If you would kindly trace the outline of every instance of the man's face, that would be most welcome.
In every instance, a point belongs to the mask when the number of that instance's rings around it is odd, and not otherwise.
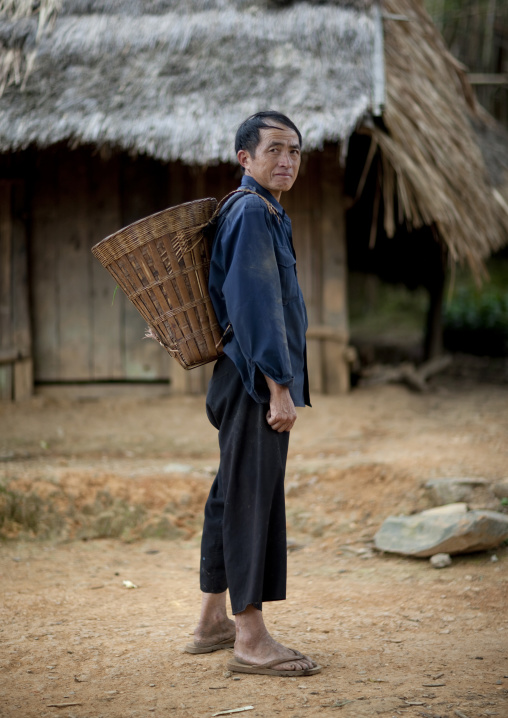
[[[246,150],[239,150],[238,155],[238,160],[245,170],[245,174],[252,177],[263,187],[272,193],[276,199],[280,199],[281,192],[290,190],[297,177],[301,160],[301,152],[297,133],[291,129],[277,124],[277,128],[261,128],[260,133],[260,141],[256,149],[254,157]]]

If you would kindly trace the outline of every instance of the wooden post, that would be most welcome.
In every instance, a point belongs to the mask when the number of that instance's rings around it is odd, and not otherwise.
[[[349,367],[346,356],[346,349],[349,335],[347,301],[347,269],[345,225],[344,182],[343,171],[338,162],[337,147],[326,147],[321,157],[321,205],[322,209],[321,226],[322,270],[322,319],[324,325],[331,328],[336,334],[333,338],[322,340],[323,348],[323,391],[328,394],[336,394],[345,393],[349,388]],[[341,335],[345,338],[343,342],[336,339]]]
[[[25,200],[23,184],[15,181],[0,181],[0,375],[0,399],[14,400],[18,401],[30,397],[33,391],[33,368],[31,354],[31,328],[28,301],[28,282],[26,232],[23,214]]]
[[[291,192],[292,204],[290,215],[293,222],[294,241],[296,250],[299,281],[305,299],[310,327],[322,324],[322,257],[321,224],[322,201],[319,181],[320,161],[314,154],[305,163],[295,186]],[[324,387],[322,340],[313,336],[312,332],[307,334],[307,354],[310,389],[311,393],[323,393]]]
[[[25,188],[22,182],[12,182],[12,221],[11,225],[12,237],[12,331],[13,345],[17,352],[18,357],[13,368],[13,397],[16,402],[29,398],[33,392],[32,328],[29,304],[29,286],[27,233],[24,217],[26,205]]]
[[[445,288],[446,276],[446,258],[441,252],[434,265],[433,275],[427,287],[429,294],[429,304],[427,313],[424,346],[424,357],[426,361],[439,357],[443,352],[443,332],[442,309]]]
[[[7,181],[0,181],[0,351],[5,354],[14,349],[12,345],[12,320],[11,316],[12,306],[12,288],[11,284],[12,256],[11,195],[11,183]],[[11,399],[13,392],[13,376],[12,365],[7,364],[0,367],[0,399]]]

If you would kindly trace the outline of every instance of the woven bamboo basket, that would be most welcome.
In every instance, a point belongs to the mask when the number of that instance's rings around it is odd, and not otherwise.
[[[223,353],[221,341],[222,331],[217,321],[208,292],[210,253],[205,231],[217,208],[216,198],[206,198],[172,207],[138,221],[105,238],[91,249],[93,254],[110,273],[146,321],[149,328],[147,335],[155,339],[186,369],[197,367],[217,359]]]

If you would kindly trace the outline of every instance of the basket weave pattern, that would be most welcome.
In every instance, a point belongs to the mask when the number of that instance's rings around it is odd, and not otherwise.
[[[208,292],[210,253],[204,230],[216,210],[217,201],[211,197],[173,207],[136,222],[104,239],[92,248],[93,254],[110,273],[146,321],[153,337],[187,370],[217,359],[222,353],[221,340],[222,331],[216,319]]]

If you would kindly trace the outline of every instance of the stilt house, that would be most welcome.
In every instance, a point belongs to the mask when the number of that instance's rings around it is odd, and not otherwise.
[[[291,116],[305,137],[301,176],[283,202],[292,219],[300,280],[309,312],[308,348],[312,391],[338,393],[348,389],[350,359],[347,298],[348,263],[430,288],[432,316],[437,316],[446,262],[465,262],[480,276],[485,258],[508,241],[508,176],[496,156],[492,172],[481,139],[496,131],[476,104],[463,69],[448,53],[420,0],[334,0],[328,2],[255,0],[14,0],[1,4],[0,29],[0,396],[7,399],[29,396],[34,386],[95,385],[105,382],[161,382],[173,392],[204,392],[210,366],[185,373],[155,342],[143,341],[144,323],[91,253],[91,246],[117,229],[162,208],[205,196],[221,197],[236,187],[240,179],[232,144],[238,123],[257,110],[275,108]],[[438,331],[428,332],[428,353],[437,351]]]

